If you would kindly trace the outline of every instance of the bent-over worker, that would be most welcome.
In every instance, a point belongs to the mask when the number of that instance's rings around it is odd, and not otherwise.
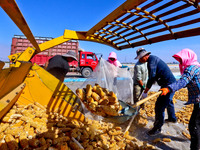
[[[166,63],[156,56],[152,55],[151,55],[148,53],[145,55],[142,54],[146,53],[146,49],[142,51],[141,50],[139,55],[142,55],[144,56],[140,58],[142,63],[147,62],[148,72],[148,79],[146,88],[144,92],[144,95],[147,95],[147,93],[154,83],[157,82],[160,87],[161,85],[161,88],[167,87],[167,85],[171,84],[176,81],[175,77],[174,76]],[[146,133],[151,136],[152,136],[157,134],[161,132],[161,129],[164,123],[165,111],[166,108],[167,110],[168,115],[168,119],[166,119],[166,121],[171,122],[176,122],[177,120],[176,116],[175,115],[174,105],[172,100],[174,93],[175,92],[171,92],[166,95],[159,96],[156,101],[155,108],[155,117],[154,126],[151,130]]]

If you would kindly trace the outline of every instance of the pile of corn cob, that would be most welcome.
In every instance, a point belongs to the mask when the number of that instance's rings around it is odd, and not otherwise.
[[[113,126],[115,124],[92,120],[88,119],[84,122],[80,122],[76,120],[72,119],[68,119],[57,113],[47,112],[46,108],[37,103],[34,104],[25,105],[14,105],[12,109],[7,113],[1,121],[0,128],[0,150],[16,150],[20,149],[33,150],[31,149],[40,150],[50,149],[53,150],[79,150],[83,149],[88,150],[102,150],[107,149],[111,150],[136,149],[154,149],[154,146],[147,144],[146,142],[142,143],[135,138],[129,135],[129,133],[123,134],[121,127],[117,126]]]
[[[97,115],[104,116],[102,117],[109,116],[117,116],[119,115],[118,111],[122,109],[122,108],[117,98],[117,97],[113,91],[108,91],[108,89],[100,87],[100,85],[96,84],[92,87],[89,83],[88,85],[87,83],[86,88],[80,89],[78,88],[76,91],[77,96],[78,96],[85,105],[88,110]]]

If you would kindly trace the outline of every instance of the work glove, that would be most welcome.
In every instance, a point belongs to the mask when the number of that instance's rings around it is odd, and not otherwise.
[[[145,86],[143,85],[141,86],[142,90],[145,90]]]
[[[147,93],[143,93],[142,97],[143,99],[147,97]]]
[[[166,95],[170,92],[169,88],[161,88],[160,91],[162,91],[161,96]]]

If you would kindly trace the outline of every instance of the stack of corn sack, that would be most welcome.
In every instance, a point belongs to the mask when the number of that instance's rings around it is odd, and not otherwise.
[[[104,88],[103,89],[100,85],[96,84],[92,87],[89,83],[88,85],[87,83],[86,88],[81,89],[77,88],[76,93],[77,95],[84,104],[88,110],[97,115],[104,116],[102,117],[111,116],[117,116],[119,115],[118,111],[122,109],[122,107],[119,102],[116,95],[113,91],[109,91],[108,89]]]

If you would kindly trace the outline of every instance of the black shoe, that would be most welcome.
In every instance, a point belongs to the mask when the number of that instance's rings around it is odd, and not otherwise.
[[[165,119],[165,122],[177,123],[177,119]]]
[[[153,128],[147,132],[147,135],[152,136],[154,136],[160,133],[161,133],[161,129]]]

